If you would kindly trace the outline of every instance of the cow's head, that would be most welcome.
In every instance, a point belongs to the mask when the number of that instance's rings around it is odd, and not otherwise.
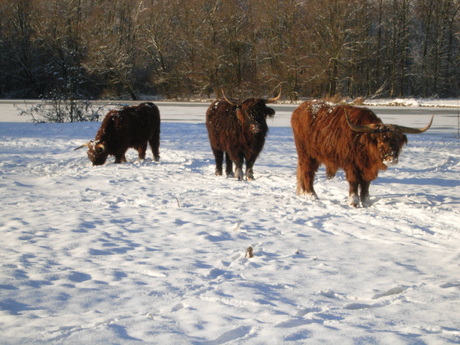
[[[108,156],[108,151],[105,143],[101,142],[97,140],[95,141],[92,140],[76,148],[75,150],[85,147],[89,148],[88,149],[87,153],[88,157],[93,164],[94,165],[103,165],[105,162]]]
[[[397,164],[399,159],[399,155],[403,145],[407,143],[407,137],[404,133],[411,134],[419,134],[428,130],[431,126],[434,115],[429,124],[423,128],[418,129],[391,124],[378,123],[365,125],[359,125],[351,123],[346,108],[345,109],[345,115],[348,126],[355,132],[362,133],[368,133],[376,143],[383,164],[389,166]]]
[[[275,110],[272,108],[266,106],[267,103],[273,103],[277,101],[281,96],[281,88],[279,94],[275,97],[267,99],[257,98],[251,98],[247,99],[243,102],[231,101],[227,98],[223,90],[222,91],[223,96],[227,103],[228,103],[236,108],[236,115],[240,123],[243,127],[248,128],[251,133],[256,134],[264,130],[266,126],[265,118],[269,117],[273,117],[275,114]]]

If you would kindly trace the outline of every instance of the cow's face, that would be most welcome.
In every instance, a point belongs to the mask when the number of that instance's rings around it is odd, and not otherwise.
[[[428,130],[431,126],[433,121],[434,115],[432,117],[428,125],[422,128],[413,128],[391,124],[375,123],[371,124],[359,125],[352,123],[349,118],[347,109],[345,106],[344,110],[346,121],[352,131],[369,135],[376,143],[383,164],[386,166],[394,165],[398,163],[399,154],[402,148],[408,142],[406,135],[403,133],[414,134],[420,134]]]
[[[108,156],[108,152],[105,143],[98,141],[90,141],[88,145],[88,149],[87,153],[88,157],[93,164],[94,165],[103,165],[105,162]]]
[[[381,158],[384,165],[389,166],[397,164],[399,159],[399,155],[403,146],[407,143],[407,137],[397,126],[391,125],[384,125],[382,124],[376,128],[375,132],[371,134],[377,142],[377,147]]]
[[[266,106],[266,100],[261,99],[257,99],[251,98],[244,101],[240,108],[241,109],[237,109],[237,115],[240,122],[244,127],[248,128],[251,133],[256,134],[262,132],[266,132],[268,128],[266,122],[266,117],[273,117],[275,113],[274,109]]]

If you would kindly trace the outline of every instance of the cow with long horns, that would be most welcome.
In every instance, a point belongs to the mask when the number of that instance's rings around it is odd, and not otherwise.
[[[349,204],[356,207],[361,203],[365,207],[370,206],[369,188],[371,181],[377,178],[379,170],[385,170],[387,167],[398,163],[399,155],[403,145],[407,143],[407,138],[405,134],[420,134],[429,129],[434,117],[425,128],[418,129],[383,123],[370,109],[344,105],[337,105],[320,101],[309,101],[301,104],[292,114],[291,121],[298,158],[297,175],[297,194],[306,194],[317,198],[313,185],[315,174],[321,164],[325,164],[327,177],[332,178],[340,167],[344,170],[349,184]]]
[[[242,102],[240,101],[229,100],[222,91],[224,97],[213,102],[209,107],[206,114],[206,123],[210,144],[215,158],[216,166],[215,175],[222,176],[224,153],[226,162],[226,177],[233,176],[242,181],[245,176],[247,180],[254,180],[253,170],[253,166],[263,147],[265,142],[265,138],[268,132],[268,127],[266,121],[266,117],[273,117],[275,113],[274,109],[266,106],[267,103],[275,103],[281,96],[281,89],[278,96],[269,99],[255,98],[249,98]],[[244,161],[246,164],[246,170],[243,175],[243,167]],[[233,162],[235,165],[235,175],[233,172]]]
[[[139,159],[144,159],[146,154],[147,145],[149,142],[155,162],[159,160],[160,130],[160,115],[158,107],[152,103],[148,102],[133,106],[126,106],[121,109],[110,110],[103,120],[94,140],[92,140],[76,148],[75,150],[85,147],[88,148],[87,154],[93,165],[103,165],[109,155],[115,156],[115,163],[126,162],[125,154],[129,147],[137,150]]]

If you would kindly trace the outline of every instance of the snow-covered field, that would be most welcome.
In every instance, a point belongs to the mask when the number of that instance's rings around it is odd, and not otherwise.
[[[295,196],[296,155],[289,123],[290,109],[279,105],[274,121],[269,121],[270,130],[265,148],[255,166],[255,181],[243,182],[214,176],[214,163],[204,124],[205,105],[159,105],[162,115],[161,162],[153,163],[150,151],[146,161],[138,162],[134,149],[128,152],[128,163],[92,167],[83,150],[72,150],[94,136],[100,123],[46,124],[36,125],[24,122],[0,122],[0,185],[2,197],[0,207],[0,344],[404,344],[460,344],[460,141],[455,138],[457,119],[451,116],[436,116],[432,129],[422,135],[409,135],[409,143],[402,152],[400,164],[383,172],[371,186],[372,207],[354,209],[347,205],[348,186],[342,172],[332,181],[326,180],[323,168],[318,174],[315,187],[320,201]],[[429,120],[429,115],[404,117],[381,115],[384,121],[423,127]],[[14,120],[14,107],[2,103],[0,120]],[[244,257],[249,246],[253,246],[254,258]]]

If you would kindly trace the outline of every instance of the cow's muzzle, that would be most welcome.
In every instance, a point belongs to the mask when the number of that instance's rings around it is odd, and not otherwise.
[[[251,124],[250,127],[250,131],[254,134],[258,134],[261,130],[259,125],[257,124]]]
[[[383,163],[387,166],[392,166],[398,164],[399,161],[398,157],[389,156],[387,157],[383,160]]]

